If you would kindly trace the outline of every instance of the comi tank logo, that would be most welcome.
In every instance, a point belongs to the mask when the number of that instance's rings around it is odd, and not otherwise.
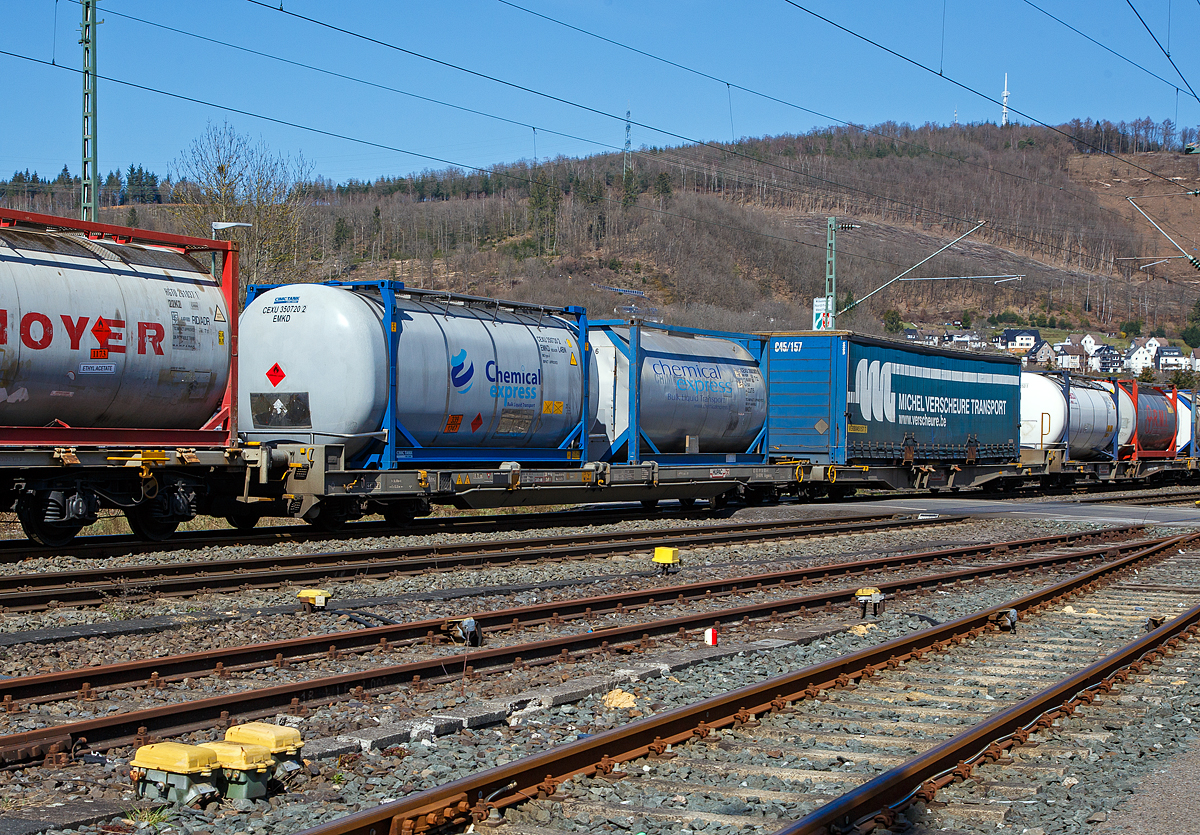
[[[466,352],[463,348],[458,354],[451,358],[451,382],[458,392],[464,394],[468,392],[472,386],[473,369],[473,363],[467,365]]]

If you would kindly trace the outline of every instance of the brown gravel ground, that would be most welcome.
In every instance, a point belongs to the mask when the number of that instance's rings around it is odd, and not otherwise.
[[[1120,806],[1107,820],[1092,830],[1093,835],[1186,835],[1200,835],[1200,743],[1172,759],[1168,767],[1149,776],[1141,784],[1138,792]]]

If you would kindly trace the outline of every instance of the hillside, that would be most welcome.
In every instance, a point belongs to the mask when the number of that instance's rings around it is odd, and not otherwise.
[[[1196,294],[1191,268],[1180,258],[1139,271],[1136,257],[1169,254],[1169,245],[1123,198],[1164,193],[1174,187],[1132,166],[1148,167],[1188,189],[1200,181],[1200,158],[1160,150],[1127,155],[1132,164],[1094,153],[1049,130],[1018,126],[911,127],[888,124],[865,130],[841,129],[749,140],[733,145],[640,149],[625,175],[620,154],[499,166],[485,173],[450,170],[336,185],[317,178],[293,181],[265,206],[247,198],[218,208],[204,204],[204,171],[175,182],[154,180],[155,197],[178,205],[146,203],[105,208],[104,220],[145,226],[204,234],[209,218],[255,221],[257,225],[243,240],[246,281],[397,278],[413,286],[556,303],[586,304],[593,316],[608,316],[628,299],[592,286],[610,285],[643,291],[665,321],[694,326],[761,330],[807,326],[813,296],[824,293],[826,216],[861,225],[838,235],[839,292],[860,298],[985,219],[985,227],[912,273],[912,277],[1023,274],[1024,280],[997,284],[991,279],[897,283],[838,322],[865,332],[880,332],[883,311],[896,308],[907,321],[941,324],[968,312],[1054,315],[1074,325],[1112,330],[1129,318],[1174,332],[1182,328]],[[1191,197],[1143,204],[1189,247],[1196,245]],[[60,190],[18,194],[0,182],[0,202],[49,212],[69,189],[69,177],[62,176]]]

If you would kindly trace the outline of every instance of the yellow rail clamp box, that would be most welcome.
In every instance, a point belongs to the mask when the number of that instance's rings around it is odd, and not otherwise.
[[[266,746],[223,741],[201,743],[198,747],[214,751],[222,769],[217,781],[221,793],[227,798],[253,799],[266,796],[268,792],[268,783],[274,772],[275,761]]]
[[[332,597],[331,592],[321,589],[303,589],[297,594],[297,598],[301,601],[302,607],[305,612],[310,612],[317,609],[324,609],[328,601]]]
[[[652,559],[653,563],[659,566],[661,575],[665,575],[676,572],[680,569],[679,549],[672,547],[660,546],[655,548],[654,554]]]
[[[304,744],[299,731],[294,728],[263,722],[251,722],[231,727],[225,731],[225,742],[262,746],[270,752],[276,761],[274,777],[282,782],[291,776],[301,768],[300,750]]]
[[[882,601],[884,596],[880,589],[873,587],[859,588],[855,593],[856,598],[861,604],[866,602],[875,603]]]
[[[299,731],[294,728],[263,722],[251,722],[229,727],[225,733],[225,742],[263,746],[273,755],[296,756],[304,744]]]
[[[165,742],[139,747],[131,764],[131,775],[139,797],[191,805],[218,797],[219,793],[214,781],[214,771],[220,772],[218,756],[210,749],[177,743]]]
[[[678,548],[660,546],[655,548],[653,559],[654,563],[673,565],[679,563],[679,553]]]

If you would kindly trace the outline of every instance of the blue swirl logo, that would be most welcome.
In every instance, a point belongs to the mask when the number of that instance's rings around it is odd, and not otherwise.
[[[454,387],[461,393],[466,393],[471,389],[474,366],[467,363],[465,348],[457,354],[451,358],[451,381]]]

